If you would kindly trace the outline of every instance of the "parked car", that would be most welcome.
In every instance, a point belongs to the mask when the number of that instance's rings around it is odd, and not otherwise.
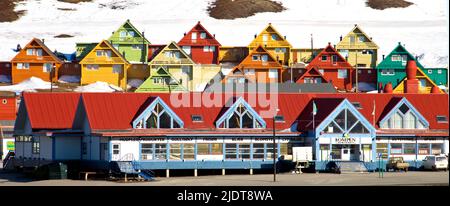
[[[390,157],[386,166],[386,170],[388,171],[392,170],[396,171],[403,170],[406,172],[407,172],[409,167],[409,163],[405,162],[403,158],[404,157]]]
[[[423,168],[427,170],[435,170],[442,169],[446,171],[448,168],[448,158],[444,155],[440,155],[434,156],[427,156],[426,157],[423,161]]]

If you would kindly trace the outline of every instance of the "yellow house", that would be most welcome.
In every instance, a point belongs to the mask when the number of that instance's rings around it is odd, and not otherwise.
[[[194,67],[195,63],[193,61],[175,42],[171,42],[162,49],[157,55],[153,57],[149,63],[150,73],[153,73],[153,70],[157,70],[161,67],[163,68],[180,83],[183,87],[188,88],[189,91],[194,91],[195,88],[193,79],[194,73]]]
[[[347,60],[353,67],[357,67],[362,69],[367,68],[376,69],[378,51],[379,47],[368,35],[361,30],[356,23],[355,26],[343,39],[341,35],[340,41],[337,45],[336,48],[341,55],[345,58],[347,58]]]
[[[127,72],[130,64],[107,40],[103,40],[98,44],[80,61],[81,69],[81,85],[90,84],[99,81],[107,82],[107,83],[115,85],[125,90],[127,85]]]
[[[285,36],[282,36],[270,23],[259,35],[255,36],[254,40],[249,44],[249,52],[253,51],[256,48],[261,45],[274,57],[283,65],[288,65],[293,62],[291,62],[291,48],[292,48],[291,44],[287,41]]]

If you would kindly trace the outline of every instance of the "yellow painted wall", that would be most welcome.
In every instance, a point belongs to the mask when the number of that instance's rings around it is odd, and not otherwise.
[[[110,84],[112,84],[122,88],[122,89],[126,89],[126,78],[123,72],[121,74],[113,73],[113,65],[111,64],[99,64],[99,69],[97,70],[88,70],[87,68],[87,64],[82,64],[81,79],[81,84],[84,85],[94,83],[98,81],[106,82]],[[124,65],[125,70],[127,65],[121,64]]]
[[[378,46],[373,42],[371,38],[362,31],[359,27],[355,27],[352,31],[345,36],[336,46],[336,48],[341,54],[345,59],[346,55],[341,50],[348,50],[348,62],[353,66],[357,66],[357,64],[365,64],[367,68],[375,68],[377,63],[378,50]],[[362,51],[365,50],[372,50],[374,54],[363,54]],[[360,36],[364,36],[364,41],[360,41]],[[354,41],[351,40],[354,39]]]
[[[186,65],[183,67],[187,68],[188,74],[183,73],[183,70],[181,65],[150,65],[150,68],[152,71],[157,69],[162,66],[163,67],[177,80],[181,82],[181,85],[188,89],[190,91],[192,91],[194,86],[193,83],[193,69],[192,65]]]
[[[278,55],[280,61],[281,60],[282,60],[284,65],[289,65],[291,62],[290,54],[291,55],[290,51],[292,47],[290,43],[277,31],[275,30],[271,24],[270,24],[257,36],[256,36],[249,45],[249,52],[250,52],[255,48],[260,45],[262,45],[273,57],[277,58]],[[283,48],[287,50],[284,52],[275,52],[276,48]]]
[[[202,65],[198,64],[194,66],[193,73],[193,91],[197,91],[199,92],[203,91],[205,87],[221,70],[221,66],[219,65]]]

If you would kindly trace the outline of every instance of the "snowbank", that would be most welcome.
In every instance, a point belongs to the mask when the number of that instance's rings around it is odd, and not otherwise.
[[[36,91],[36,89],[50,89],[51,85],[50,82],[43,81],[42,79],[36,77],[32,77],[28,79],[23,81],[20,83],[15,85],[5,86],[0,86],[0,91],[9,91],[19,93],[23,91]],[[54,85],[53,88],[57,88],[58,87]]]
[[[0,75],[0,83],[11,83],[11,77],[9,76],[4,75]]]
[[[80,81],[80,76],[65,75],[61,75],[63,76],[59,77],[58,82],[63,83],[79,83]]]
[[[130,79],[129,81],[128,79],[127,87],[128,89],[133,88],[138,88],[144,81],[140,79]]]
[[[122,89],[114,85],[99,81],[88,85],[82,86],[77,87],[74,91],[77,92],[112,92],[123,91]]]

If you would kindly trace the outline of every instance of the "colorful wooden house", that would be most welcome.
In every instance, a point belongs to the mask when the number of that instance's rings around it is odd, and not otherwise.
[[[329,43],[327,47],[320,52],[308,65],[305,72],[306,76],[297,80],[297,83],[305,83],[305,78],[309,78],[306,80],[311,83],[312,74],[317,75],[316,71],[311,71],[312,69],[319,71],[327,82],[331,83],[339,90],[344,90],[348,91],[352,90],[353,86],[352,79],[351,75],[353,71],[353,67],[347,62],[345,58],[340,55],[333,46]],[[313,81],[321,81],[321,78],[314,78]]]
[[[81,68],[81,85],[90,84],[99,81],[107,82],[107,83],[115,85],[125,90],[127,85],[127,72],[130,66],[130,64],[107,40],[103,40],[83,58],[80,62]]]
[[[315,67],[312,67],[309,69],[300,76],[297,81],[299,83],[328,83],[328,82],[320,71]]]
[[[250,43],[248,47],[250,52],[256,48],[261,45],[279,62],[283,65],[289,65],[291,62],[290,58],[292,45],[286,40],[286,36],[282,36],[272,25],[270,22],[269,24],[259,35],[255,35],[254,40]]]
[[[12,83],[15,84],[19,83],[34,76],[40,78],[45,81],[57,81],[58,77],[58,71],[64,62],[55,55],[44,43],[44,42],[34,37],[26,46],[22,48],[16,56],[11,60],[12,68],[11,72],[12,76]]]
[[[448,86],[448,68],[425,68],[423,71],[426,75],[430,79],[436,84],[440,86]]]
[[[181,92],[188,91],[188,89],[182,86],[180,82],[176,79],[162,66],[160,67],[152,70],[152,73],[149,78],[148,77],[146,81],[134,92],[170,92],[168,93],[175,92]]]
[[[283,82],[282,77],[283,66],[261,45],[253,49],[253,50],[238,66],[234,67],[232,71],[227,75],[225,77],[223,81],[225,83],[234,83],[232,82],[241,83],[279,83]]]
[[[378,51],[378,47],[371,37],[366,34],[356,23],[355,26],[343,39],[341,35],[340,41],[337,45],[336,48],[342,56],[346,58],[349,63],[354,67],[360,69],[376,68]]]
[[[215,35],[212,35],[201,25],[200,20],[189,32],[184,34],[184,37],[177,43],[191,58],[195,63],[200,64],[219,64],[219,52],[221,44],[215,39]]]
[[[377,67],[377,78],[378,84],[382,84],[383,87],[390,82],[394,89],[406,76],[406,70],[405,70],[408,60],[414,60],[417,66],[420,70],[424,71],[425,69],[415,57],[410,53],[406,49],[403,45],[399,42],[395,49],[391,53],[385,57],[383,54],[383,59]]]
[[[405,71],[406,71],[406,77],[393,89],[393,93],[426,93],[424,94],[431,93],[443,93],[443,91],[418,67],[415,60],[408,60]]]
[[[195,63],[189,56],[189,55],[180,48],[175,42],[171,42],[159,51],[155,49],[155,54],[149,63],[150,69],[150,73],[153,74],[157,71],[162,67],[179,82],[182,86],[186,88],[190,91],[194,91],[194,86],[193,77],[194,73],[193,68]]]
[[[115,49],[119,51],[126,60],[133,64],[140,63],[147,63],[148,46],[150,43],[145,37],[143,31],[142,33],[131,24],[130,20],[128,20],[119,27],[116,31],[112,33],[111,37],[108,39]]]

